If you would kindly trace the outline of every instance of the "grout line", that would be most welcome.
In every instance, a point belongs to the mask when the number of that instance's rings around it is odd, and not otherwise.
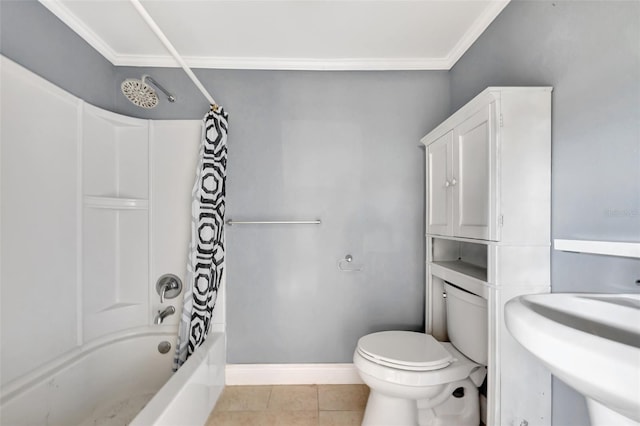
[[[273,393],[273,386],[272,384],[269,388],[269,396],[267,400],[267,405],[264,411],[268,411],[270,408],[271,400]]]

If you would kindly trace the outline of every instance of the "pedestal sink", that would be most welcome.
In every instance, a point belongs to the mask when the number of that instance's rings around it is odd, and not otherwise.
[[[640,294],[609,294],[553,293],[521,296],[510,300],[505,306],[505,320],[508,329],[517,341],[549,368],[554,375],[586,397],[592,426],[640,426]]]

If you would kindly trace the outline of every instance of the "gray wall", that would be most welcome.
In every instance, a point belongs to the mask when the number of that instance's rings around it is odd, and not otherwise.
[[[115,67],[115,82],[111,91],[116,92],[114,110],[119,113],[134,117],[152,119],[201,119],[209,109],[208,101],[200,92],[181,68]],[[195,69],[194,72],[217,102],[235,116],[235,105],[242,105],[242,101],[238,101],[238,96],[242,97],[244,79],[259,80],[260,72],[254,72],[245,77],[245,71],[231,70],[213,70]],[[149,110],[138,107],[132,103],[121,93],[120,85],[126,78],[140,79],[144,74],[148,74],[168,91],[175,96],[176,100],[172,103],[168,102],[165,96],[158,89],[157,93],[160,99],[157,107]],[[228,102],[239,102],[232,105]]]
[[[228,194],[228,216],[234,218],[322,218],[322,226],[261,228],[257,227],[230,228],[228,234],[229,271],[228,308],[230,362],[347,362],[357,337],[373,330],[422,327],[423,302],[423,163],[417,140],[441,120],[489,85],[553,85],[553,238],[640,239],[640,2],[554,2],[514,0],[448,74],[444,72],[280,72],[195,70],[206,86],[231,115]],[[200,118],[208,105],[179,69],[115,68],[36,1],[1,0],[0,5],[0,49],[3,54],[93,104],[113,111],[144,118]],[[638,292],[633,282],[640,277],[640,263],[634,260],[554,252],[552,260],[553,291]],[[172,105],[163,100],[159,108],[148,112],[130,105],[119,93],[121,79],[138,77],[147,72],[176,94],[178,102]],[[587,425],[583,398],[556,380],[554,384],[554,425]],[[364,269],[361,273],[339,273],[335,263],[349,252]]]
[[[227,302],[228,358],[229,363],[351,362],[357,339],[370,332],[387,329],[424,329],[424,151],[418,147],[418,140],[446,116],[450,108],[448,72],[312,72],[197,70],[199,78],[230,114],[227,203],[227,217],[240,220],[322,219],[322,225],[237,226],[227,227]],[[152,118],[201,118],[208,104],[179,69],[153,69],[151,75],[177,95],[176,104],[163,103],[154,111],[142,111],[120,97],[115,107],[126,114]],[[350,253],[363,272],[339,272],[336,263]],[[143,73],[139,68],[117,68],[117,81]]]
[[[208,108],[207,102],[181,69],[173,68],[160,68],[115,67],[92,47],[36,0],[0,0],[0,53],[17,63],[91,104],[115,112],[139,118],[168,119],[201,119]],[[137,107],[131,103],[121,94],[120,85],[125,78],[140,78],[144,74],[150,74],[161,84],[176,94],[177,101],[171,104],[162,97],[158,107],[152,110],[147,110]],[[196,70],[197,74],[207,82],[206,86],[212,92],[219,87],[224,87],[225,79],[218,81],[217,72],[209,70],[207,75],[203,76],[202,70]],[[224,75],[234,75],[234,71],[219,71]],[[216,95],[216,100],[221,103],[226,99]]]
[[[294,362],[350,362],[357,339],[368,332],[387,329],[422,329],[424,321],[424,151],[417,147],[419,139],[449,114],[449,73],[445,72],[315,72],[195,70],[205,86],[230,113],[227,213],[233,219],[322,219],[321,226],[230,227],[227,232],[228,264],[228,358],[231,363]],[[113,67],[35,0],[23,2],[2,1],[2,53],[87,101],[113,111],[142,118],[201,118],[209,105],[180,69]],[[119,84],[124,78],[138,78],[147,72],[178,97],[173,105],[162,99],[159,107],[149,111],[132,106],[120,93]],[[336,263],[347,254],[354,255],[354,267],[362,267],[362,272],[339,272]]]
[[[237,226],[227,227],[227,302],[228,358],[229,363],[351,362],[357,339],[369,332],[388,329],[424,329],[424,151],[417,146],[420,138],[447,116],[450,107],[448,72],[300,72],[272,71],[196,70],[198,77],[230,114],[227,203],[227,217],[238,220],[321,219],[323,225]],[[147,72],[178,96],[175,105],[162,101],[158,109],[143,111],[119,96],[115,108],[125,114],[150,118],[201,118],[208,104],[180,69],[117,68],[116,81]],[[339,272],[336,263],[350,253],[363,272]]]
[[[28,69],[92,104],[108,110],[114,110],[116,93],[113,89],[115,73],[115,67],[47,9],[35,0],[0,0],[0,53]]]
[[[263,72],[242,74],[243,89],[228,104],[232,111],[229,155],[228,217],[235,219],[322,219],[321,226],[234,226],[227,228],[228,248],[228,359],[230,363],[351,362],[357,339],[368,332],[389,329],[422,329],[424,320],[424,151],[418,148],[418,139],[445,117],[448,111],[448,73],[358,72]],[[353,267],[363,267],[363,272],[339,272],[337,262],[350,253],[354,258]]]
[[[450,106],[448,72],[312,72],[197,70],[199,78],[230,114],[227,207],[227,217],[239,220],[322,219],[321,226],[236,226],[227,228],[227,293],[228,359],[230,363],[351,362],[357,338],[369,332],[395,328],[422,330],[424,319],[424,157],[417,141],[447,115]],[[200,118],[208,104],[180,69],[153,69],[150,74],[178,96],[175,104],[163,102],[154,111],[142,111],[120,96],[116,108],[126,114],[156,118]],[[339,272],[336,263],[350,253],[363,272]],[[117,81],[143,73],[137,68],[117,68]]]
[[[552,237],[620,241],[640,241],[640,3],[633,1],[614,2],[516,1],[509,5],[450,71],[452,111],[458,108],[484,88],[491,85],[553,85],[552,156]],[[634,281],[640,277],[640,261],[602,256],[552,252],[552,291],[557,292],[640,292]],[[553,425],[580,426],[589,424],[583,397],[555,379],[553,393]]]

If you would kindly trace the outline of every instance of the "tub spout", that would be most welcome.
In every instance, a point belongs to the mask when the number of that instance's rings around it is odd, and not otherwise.
[[[154,323],[157,325],[162,324],[163,320],[168,316],[175,314],[175,308],[172,306],[168,306],[168,307],[161,311],[159,309],[158,313],[155,318]]]

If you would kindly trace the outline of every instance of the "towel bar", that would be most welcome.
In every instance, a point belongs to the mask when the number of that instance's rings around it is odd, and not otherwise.
[[[321,224],[321,220],[301,220],[297,221],[293,220],[283,221],[237,221],[230,219],[225,222],[229,226],[235,225],[256,224],[262,225],[263,224]]]

